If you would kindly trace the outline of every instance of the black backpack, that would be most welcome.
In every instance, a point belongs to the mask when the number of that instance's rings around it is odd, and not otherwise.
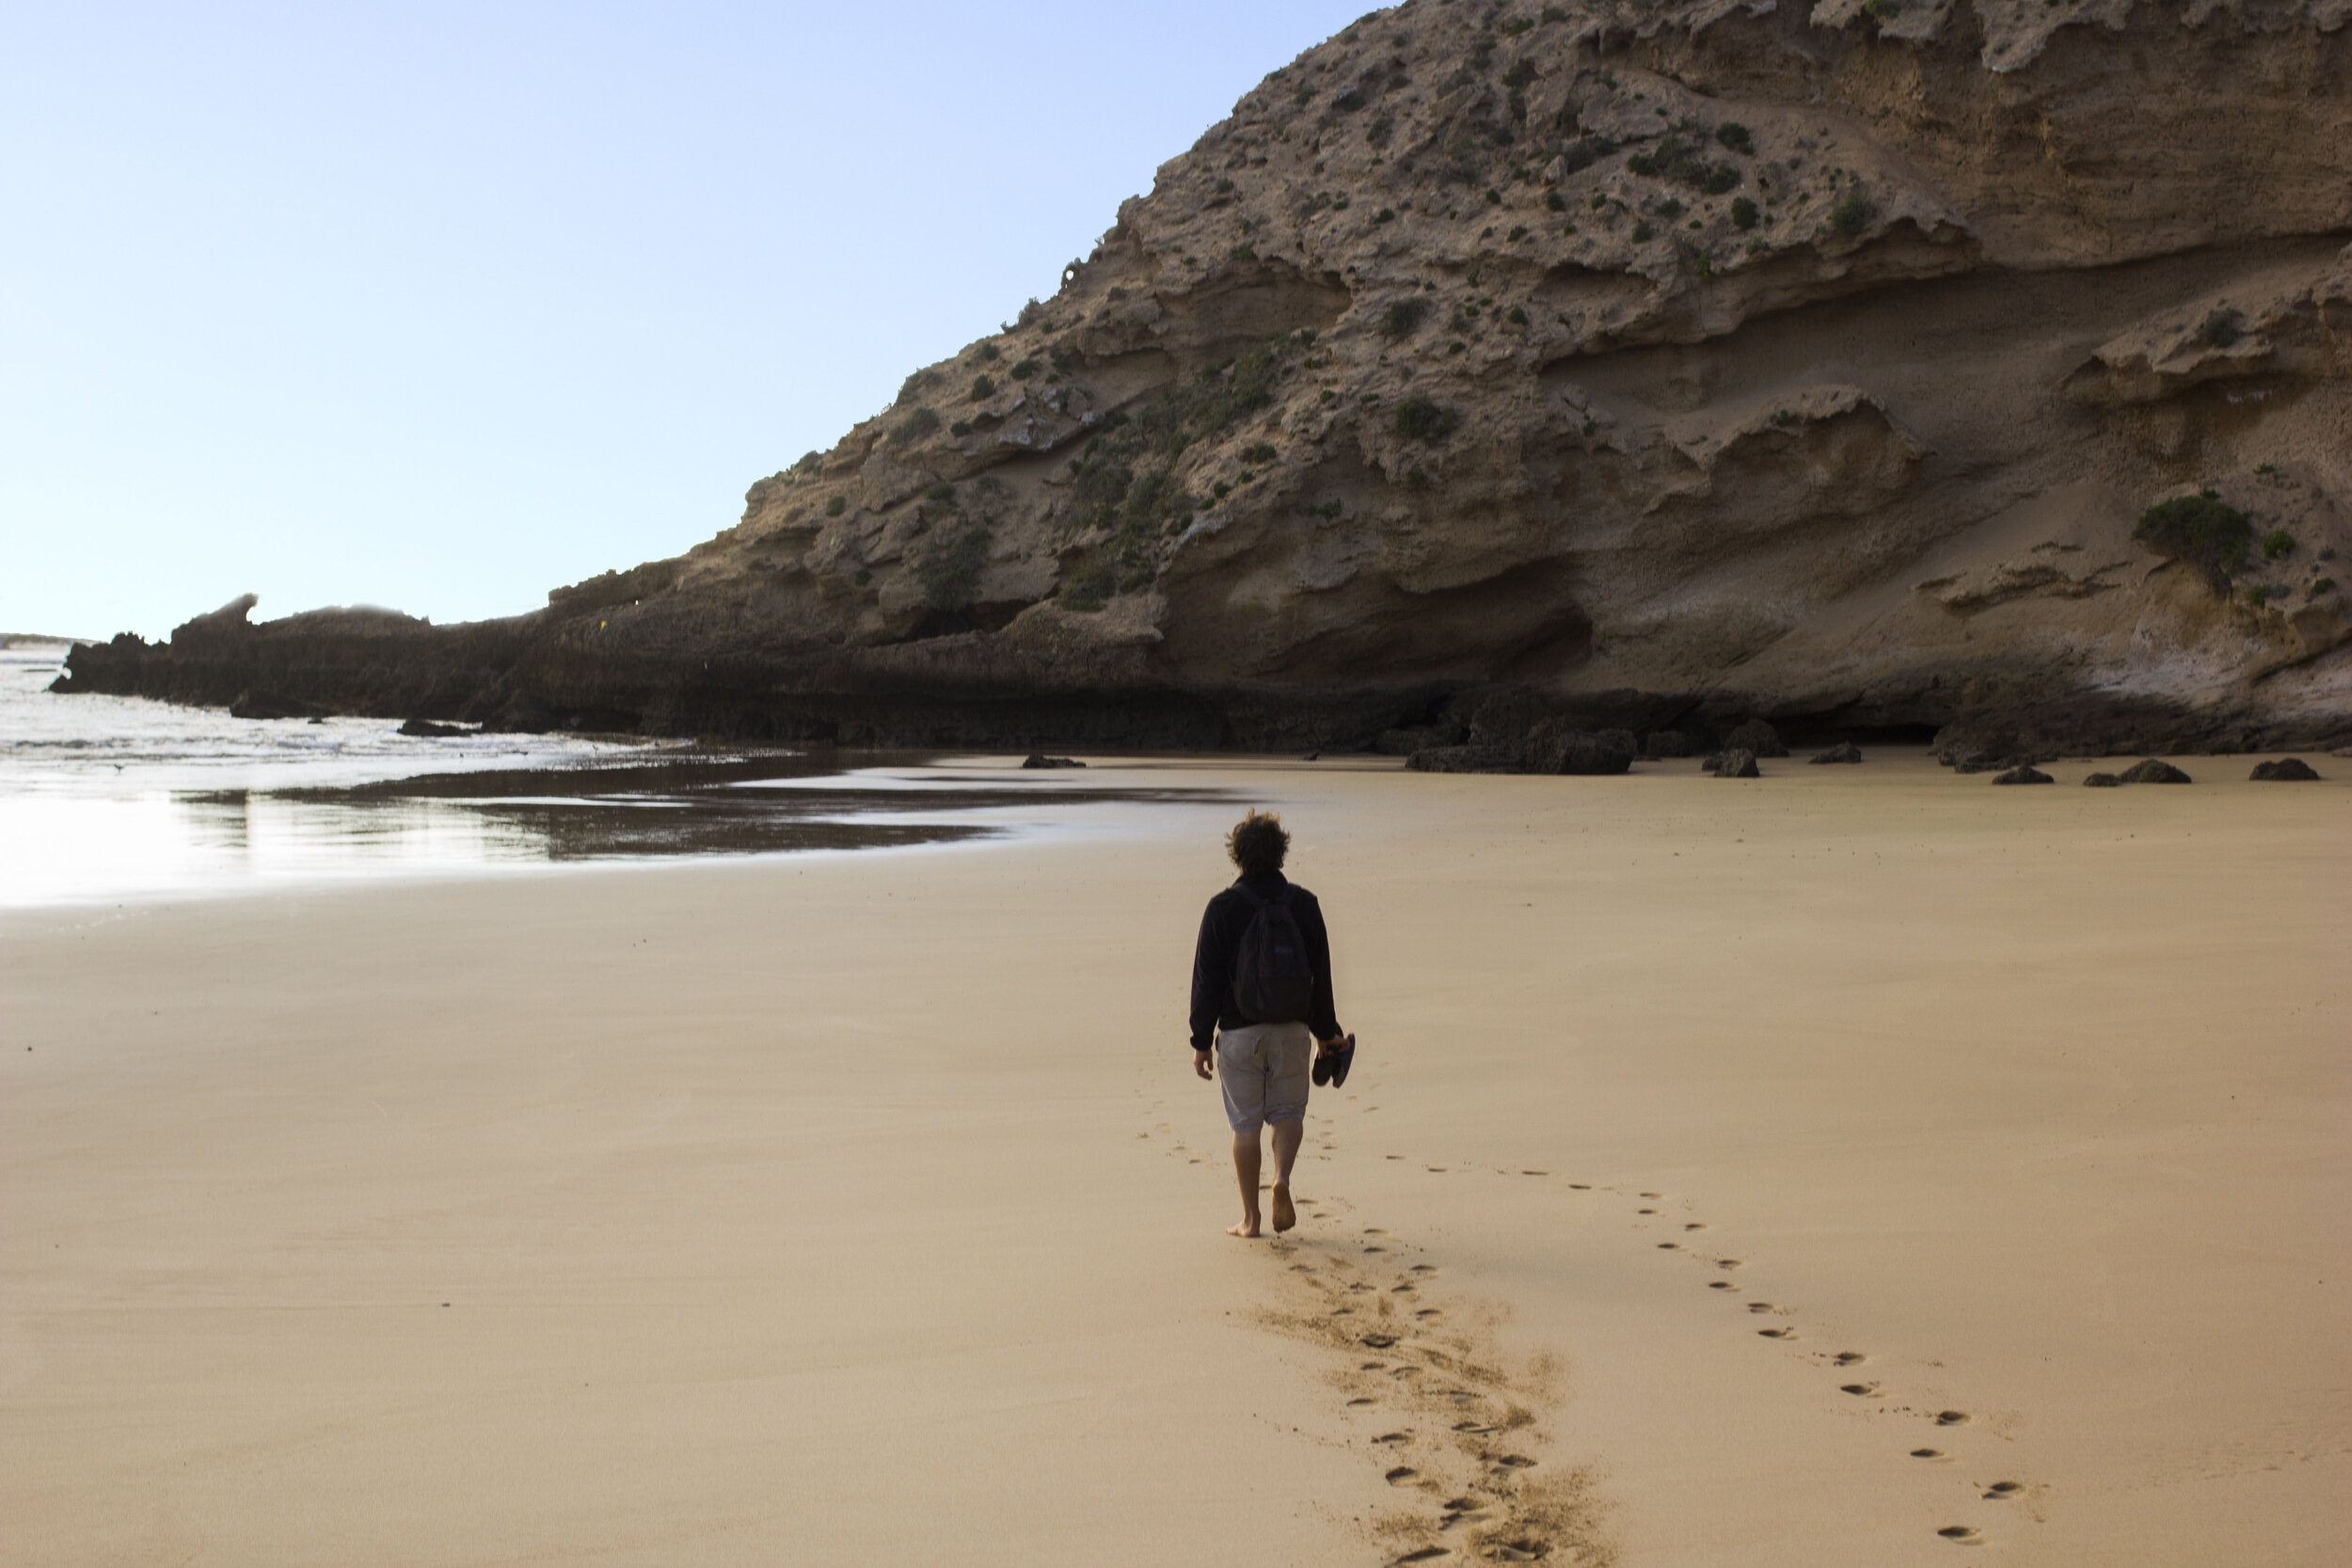
[[[1311,1010],[1316,980],[1303,934],[1291,909],[1289,886],[1272,900],[1264,899],[1239,882],[1234,885],[1256,911],[1240,941],[1232,986],[1237,1009],[1255,1023],[1305,1022]]]

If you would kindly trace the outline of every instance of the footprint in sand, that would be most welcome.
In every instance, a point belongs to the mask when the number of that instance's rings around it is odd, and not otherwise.
[[[1768,1302],[1758,1301],[1748,1304],[1748,1310],[1753,1314],[1759,1314],[1772,1313],[1779,1310],[1775,1305]]]
[[[1571,1190],[1591,1191],[1591,1183],[1572,1182],[1567,1184]]]
[[[1398,1565],[1426,1562],[1452,1555],[1448,1547],[1429,1546],[1407,1553],[1394,1560]]]
[[[1498,1467],[1512,1469],[1523,1469],[1533,1467],[1538,1463],[1534,1459],[1523,1455],[1514,1454],[1506,1454],[1494,1462]]]
[[[1860,1364],[1867,1358],[1863,1353],[1845,1352],[1836,1354],[1833,1360],[1836,1366],[1843,1367]]]
[[[1386,1349],[1394,1346],[1397,1341],[1397,1337],[1385,1334],[1375,1333],[1362,1336],[1360,1342],[1372,1349]]]
[[[1987,1500],[2006,1500],[2018,1495],[2023,1489],[2022,1483],[2005,1481],[1994,1483],[1982,1496]]]
[[[1910,1450],[1910,1456],[1920,1460],[1941,1460],[1946,1457],[1941,1450],[1931,1448],[1920,1448]]]
[[[1706,1224],[1693,1222],[1685,1224],[1684,1228],[1687,1232],[1698,1231],[1707,1228]]]
[[[1401,1445],[1410,1441],[1410,1433],[1402,1431],[1384,1433],[1372,1440],[1375,1446],[1390,1445]]]
[[[1679,1250],[1679,1244],[1672,1241],[1657,1243],[1658,1249],[1664,1250]]]
[[[1709,1282],[1708,1289],[1722,1291],[1736,1291],[1740,1289],[1728,1281],[1719,1281]]]
[[[1963,1544],[1978,1544],[1983,1540],[1981,1534],[1972,1527],[1961,1526],[1950,1526],[1938,1529],[1937,1534],[1944,1539]]]
[[[1409,1466],[1395,1466],[1387,1471],[1385,1478],[1391,1485],[1401,1485],[1417,1478],[1418,1472]]]
[[[1966,1413],[1954,1410],[1947,1410],[1937,1413],[1935,1423],[1940,1426],[1953,1426],[1967,1423],[1970,1418]]]
[[[1716,1266],[1723,1270],[1734,1270],[1741,1266],[1743,1260],[1737,1259],[1722,1259],[1717,1260]]]
[[[1411,1266],[1408,1272],[1416,1274],[1433,1274],[1438,1272],[1435,1266],[1423,1263]]]
[[[1351,1407],[1362,1407],[1375,1405],[1377,1402],[1368,1397],[1352,1398],[1345,1402]]]
[[[1545,1170],[1522,1169],[1520,1175],[1530,1177],[1547,1177],[1549,1173]]]
[[[1857,1397],[1877,1397],[1879,1385],[1874,1381],[1864,1383],[1855,1383],[1841,1386],[1841,1392]]]
[[[1444,1173],[1448,1167],[1434,1166],[1424,1167],[1428,1172],[1435,1173]]]
[[[1441,1310],[1435,1308],[1422,1308],[1414,1313],[1415,1319],[1425,1320],[1435,1319],[1442,1316]]]
[[[1774,1327],[1757,1331],[1761,1337],[1784,1340],[1793,1339],[1797,1337],[1795,1330],[1786,1327]]]

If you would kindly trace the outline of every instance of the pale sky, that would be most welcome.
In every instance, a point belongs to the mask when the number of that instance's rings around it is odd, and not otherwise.
[[[372,602],[450,622],[534,609],[550,587],[679,551],[734,523],[746,487],[886,404],[906,372],[993,330],[1092,246],[1117,210],[1263,75],[1359,15],[1367,0],[1115,0],[1109,5],[387,4],[0,4],[0,631],[151,635],[250,590],[264,618],[324,605]]]

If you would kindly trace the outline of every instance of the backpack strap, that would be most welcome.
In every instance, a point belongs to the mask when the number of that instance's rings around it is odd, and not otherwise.
[[[1293,885],[1285,882],[1280,892],[1271,899],[1263,898],[1248,887],[1244,881],[1238,879],[1232,886],[1235,891],[1239,892],[1257,912],[1262,912],[1269,907],[1288,907]]]

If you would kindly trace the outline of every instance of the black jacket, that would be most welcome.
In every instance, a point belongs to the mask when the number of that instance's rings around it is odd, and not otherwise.
[[[1190,1025],[1194,1051],[1210,1050],[1215,1033],[1261,1022],[1242,1015],[1234,1002],[1232,979],[1239,945],[1256,910],[1236,883],[1213,897],[1206,908],[1198,939],[1191,990]],[[1251,892],[1263,898],[1291,888],[1290,907],[1306,942],[1316,983],[1308,1023],[1318,1039],[1335,1039],[1342,1032],[1336,1020],[1327,931],[1316,899],[1309,891],[1289,883],[1279,872],[1244,879]]]

